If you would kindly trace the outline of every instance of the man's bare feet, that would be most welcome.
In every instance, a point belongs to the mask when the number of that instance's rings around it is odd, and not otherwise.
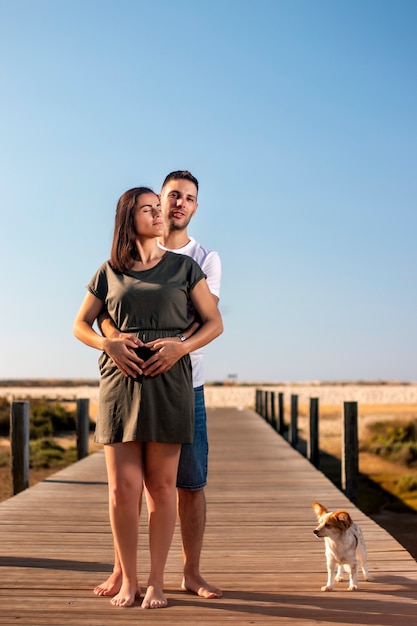
[[[121,587],[119,593],[113,597],[110,601],[113,606],[122,607],[129,607],[133,605],[136,599],[140,597],[140,590],[137,584],[131,585],[128,583],[124,583]]]
[[[94,594],[98,596],[113,596],[117,594],[120,590],[122,582],[122,572],[113,572],[106,581],[99,585],[94,588]]]
[[[210,599],[221,598],[222,594],[221,590],[207,583],[200,575],[194,576],[188,576],[183,578],[182,585],[182,589],[189,591],[197,595],[206,599]]]
[[[144,599],[141,605],[142,609],[157,609],[166,607],[168,603],[161,587],[155,586],[150,585],[147,589]]]

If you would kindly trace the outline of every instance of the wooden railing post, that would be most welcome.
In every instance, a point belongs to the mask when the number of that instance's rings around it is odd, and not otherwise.
[[[271,390],[270,395],[270,422],[272,426],[276,431],[277,428],[276,414],[275,405],[275,392]]]
[[[319,422],[319,398],[310,398],[309,430],[308,449],[308,459],[315,467],[319,467],[319,432],[318,428]]]
[[[284,410],[284,396],[283,392],[279,392],[278,395],[278,430],[279,434],[283,435],[285,427]]]
[[[78,460],[88,456],[89,432],[89,399],[77,399],[77,417],[76,422],[77,444],[77,454]]]
[[[260,389],[258,389],[258,412],[261,417],[262,415],[262,390]]]
[[[11,403],[10,424],[11,452],[11,468],[13,488],[13,495],[17,494],[29,487],[29,401],[15,401]]]
[[[289,436],[289,440],[292,446],[296,448],[298,441],[298,395],[291,395],[291,415]]]
[[[265,414],[264,415],[265,421],[270,422],[269,400],[270,392],[266,390],[265,389],[264,395],[265,393],[265,399],[264,410]]]
[[[342,440],[342,488],[349,499],[354,502],[356,501],[357,493],[358,477],[359,473],[358,468],[358,406],[357,402],[344,402],[344,408]]]

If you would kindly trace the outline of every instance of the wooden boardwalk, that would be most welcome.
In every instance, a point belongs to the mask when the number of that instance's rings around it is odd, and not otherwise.
[[[96,598],[92,592],[93,587],[107,577],[112,565],[112,544],[107,511],[107,489],[103,452],[98,452],[18,495],[0,504],[0,625],[107,626],[130,624],[227,625],[302,625],[319,624],[397,626],[415,624],[417,619],[417,562],[385,531],[355,508],[326,478],[294,450],[251,410],[209,409],[210,457],[209,485],[207,489],[208,517],[201,568],[207,579],[222,587],[225,596],[218,600],[205,600],[181,591],[181,553],[178,529],[175,535],[167,566],[166,585],[169,607],[161,610],[145,611],[138,606],[127,609],[113,608],[107,598]],[[363,528],[369,555],[369,566],[375,582],[364,582],[359,574],[359,590],[353,594],[346,591],[347,583],[337,583],[336,592],[326,593],[319,591],[326,578],[323,542],[312,535],[316,520],[310,505],[314,498],[333,510],[346,507]],[[139,550],[139,577],[144,583],[148,569],[147,538],[143,537]]]

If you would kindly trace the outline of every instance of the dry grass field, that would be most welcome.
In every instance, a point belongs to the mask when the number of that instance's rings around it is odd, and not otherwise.
[[[370,435],[372,425],[379,422],[398,422],[405,423],[413,421],[417,423],[417,404],[363,404],[358,407],[359,415],[358,421],[360,450],[359,459],[359,471],[368,477],[394,496],[398,496],[398,479],[407,475],[417,480],[417,467],[409,467],[390,462],[379,456],[367,453],[363,448],[366,441]],[[340,405],[320,405],[320,422],[319,427],[320,449],[324,452],[338,459],[341,457],[341,448],[342,428],[341,409]],[[307,439],[308,420],[307,422],[308,405],[301,405],[299,410],[300,437]],[[417,490],[402,491],[401,498],[404,503],[417,512]]]

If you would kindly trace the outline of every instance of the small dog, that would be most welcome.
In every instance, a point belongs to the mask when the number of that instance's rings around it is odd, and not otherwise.
[[[359,558],[364,580],[369,581],[373,580],[367,569],[366,560],[367,556],[365,544],[361,528],[353,522],[348,512],[342,509],[336,512],[330,512],[318,502],[314,501],[312,506],[320,523],[314,531],[316,537],[324,538],[328,577],[326,585],[321,588],[322,591],[332,591],[334,587],[334,581],[343,581],[343,570],[345,566],[349,573],[349,584],[348,591],[357,591],[357,555]]]

